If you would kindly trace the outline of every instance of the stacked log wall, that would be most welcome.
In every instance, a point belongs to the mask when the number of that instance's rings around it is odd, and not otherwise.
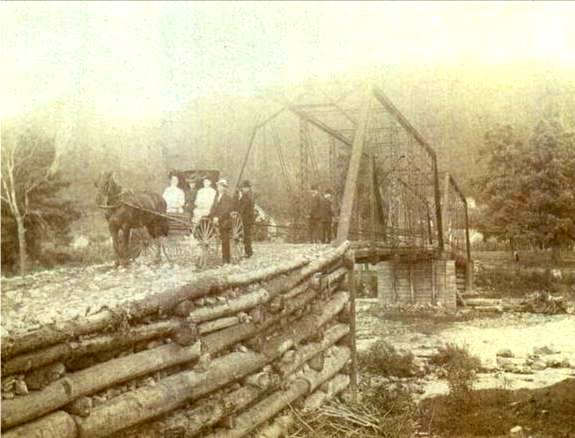
[[[354,261],[348,246],[344,244],[313,260],[294,262],[248,275],[202,278],[181,288],[149,296],[146,300],[128,305],[122,311],[106,309],[81,321],[71,321],[2,341],[2,381],[11,380],[18,391],[13,399],[3,400],[1,417],[3,437],[64,437],[245,436],[274,418],[294,402],[310,410],[347,388],[352,380],[354,353],[352,314],[354,293],[349,286]]]

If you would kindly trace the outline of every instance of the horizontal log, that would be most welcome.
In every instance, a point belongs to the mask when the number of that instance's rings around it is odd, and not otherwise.
[[[183,432],[182,436],[191,437],[198,434],[201,430],[215,425],[226,416],[231,414],[250,405],[265,393],[265,390],[251,386],[246,386],[238,389],[224,396],[205,402],[199,401],[198,406],[179,415],[171,417],[165,420],[164,433],[172,435]]]
[[[230,415],[250,405],[262,396],[269,389],[262,389],[251,386],[244,386],[230,392],[224,389],[218,394],[200,400],[190,408],[179,409],[157,420],[122,430],[112,436],[116,438],[137,437],[144,435],[148,430],[160,431],[161,436],[185,436],[189,438],[198,434],[201,430],[215,425],[226,416]]]
[[[82,437],[89,438],[106,436],[154,417],[165,414],[179,407],[188,400],[192,400],[208,394],[226,385],[235,378],[240,378],[261,368],[264,358],[256,353],[250,353],[234,352],[213,360],[206,372],[189,371],[173,375],[161,380],[154,387],[143,387],[120,395],[93,409],[90,417],[76,419]]]
[[[2,436],[6,438],[77,438],[77,432],[76,424],[72,416],[63,411],[58,411],[35,421],[2,433]]]
[[[129,332],[120,332],[74,341],[57,344],[43,349],[27,353],[17,356],[2,363],[2,376],[18,373],[22,373],[65,358],[73,358],[128,346],[141,341],[153,339],[160,337],[166,337],[179,328],[179,322],[175,321],[161,321],[156,323],[131,328]]]
[[[472,307],[485,306],[494,306],[501,305],[502,300],[500,299],[477,298],[468,298],[470,299],[465,299],[465,305],[468,306]]]
[[[213,356],[218,352],[230,346],[261,333],[273,325],[279,323],[287,316],[301,309],[309,303],[318,295],[319,291],[309,290],[301,294],[286,304],[282,312],[274,315],[269,315],[261,322],[256,323],[252,322],[227,328],[211,334],[209,338],[202,340],[202,347],[205,351]],[[332,291],[336,290],[340,285],[333,281],[329,289]]]
[[[284,294],[283,296],[285,300],[289,300],[293,298],[306,291],[311,286],[306,282],[305,282],[293,288],[289,291]]]
[[[97,313],[84,318],[80,321],[69,321],[46,326],[34,331],[22,335],[2,337],[1,356],[3,361],[27,351],[48,346],[68,340],[74,337],[88,334],[102,330],[110,325],[115,325],[119,315],[109,310],[105,309]]]
[[[340,312],[349,300],[349,292],[341,291],[334,294],[329,301],[321,305],[317,314],[304,315],[299,321],[290,325],[278,336],[268,340],[261,353],[272,358],[278,357],[290,349],[304,340],[314,336],[320,329],[324,325]]]
[[[224,303],[209,307],[207,306],[197,308],[190,313],[187,319],[195,323],[199,323],[235,314],[242,311],[252,308],[260,304],[266,303],[270,298],[270,293],[264,288],[259,289],[242,295],[237,298]]]
[[[246,274],[236,274],[224,277],[219,273],[211,273],[201,274],[194,280],[187,284],[176,289],[172,289],[151,295],[143,299],[127,304],[125,311],[104,309],[79,321],[66,321],[43,327],[34,331],[15,335],[2,337],[1,354],[2,359],[6,360],[17,355],[37,348],[50,346],[79,336],[99,331],[107,327],[116,327],[123,319],[122,314],[129,315],[133,318],[140,318],[160,312],[165,312],[173,308],[181,301],[199,298],[203,296],[229,288],[242,286],[261,281],[298,269],[309,263],[308,259],[302,257],[291,262]]]
[[[280,365],[277,368],[281,375],[285,376],[292,373],[317,354],[328,349],[342,338],[349,333],[349,326],[344,324],[338,324],[325,331],[323,340],[318,343],[311,343],[298,348],[295,361],[291,363]]]
[[[236,316],[232,316],[230,317],[226,317],[203,323],[198,326],[199,332],[201,334],[206,334],[223,329],[237,325],[240,323],[240,318]]]
[[[226,303],[219,304],[215,306],[198,308],[194,310],[189,314],[188,319],[195,323],[199,323],[223,317],[247,310],[268,302],[279,295],[296,287],[295,285],[301,283],[303,278],[310,278],[302,274],[299,276],[295,275],[291,275],[289,279],[284,278],[277,282],[271,282],[271,284],[231,300]],[[336,282],[347,273],[347,269],[343,268],[339,269],[323,278],[322,283],[325,288],[329,288],[332,284]]]
[[[260,369],[281,355],[294,344],[312,335],[315,330],[339,313],[349,298],[349,293],[339,292],[328,302],[326,302],[320,315],[307,315],[291,327],[288,333],[282,333],[271,338],[261,354],[250,352],[235,352],[214,359],[205,372],[189,371],[173,375],[161,380],[154,387],[143,387],[123,394],[93,409],[90,418],[77,418],[77,423],[82,436],[88,438],[106,436],[154,417],[160,416],[177,408],[187,401],[195,400]]]
[[[339,374],[322,385],[320,389],[318,389],[312,394],[305,399],[302,410],[305,412],[312,411],[320,408],[322,404],[331,399],[348,387],[350,382],[350,376],[345,374]],[[327,391],[323,390],[326,386]]]
[[[313,391],[324,382],[330,379],[342,369],[351,356],[350,351],[347,347],[338,347],[326,361],[324,368],[321,372],[310,370],[307,371],[293,381],[286,389],[278,391],[258,403],[248,410],[236,417],[233,430],[220,430],[208,436],[211,438],[236,438],[244,436],[248,434],[261,424],[268,420],[300,398]]]
[[[477,306],[473,307],[474,310],[478,312],[491,313],[499,313],[503,312],[503,307],[500,305],[496,305],[492,306]]]
[[[128,314],[132,320],[159,313],[167,313],[182,301],[196,299],[222,290],[268,280],[299,269],[296,277],[301,281],[314,273],[335,262],[347,251],[349,245],[345,243],[310,263],[307,258],[301,258],[279,266],[272,266],[266,269],[242,274],[235,274],[224,277],[219,273],[200,274],[197,279],[181,287],[164,291],[126,305],[124,309],[111,310],[105,309],[96,314],[88,316],[79,321],[66,321],[43,327],[37,330],[22,334],[2,337],[1,350],[1,359],[6,360],[19,354],[39,348],[43,348],[69,340],[79,336],[92,333],[119,325]]]
[[[42,390],[11,400],[4,400],[2,404],[1,421],[3,430],[37,418],[61,407],[80,397],[91,394],[122,382],[182,363],[198,359],[201,352],[201,345],[198,341],[194,346],[182,348],[176,344],[169,344],[105,362],[77,372],[69,374]]]

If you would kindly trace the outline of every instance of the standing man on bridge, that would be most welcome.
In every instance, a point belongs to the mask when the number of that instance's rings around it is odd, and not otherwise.
[[[320,243],[321,241],[320,231],[321,227],[321,222],[322,200],[317,186],[313,185],[310,190],[311,196],[309,207],[308,219],[309,229],[309,238],[311,243]]]
[[[214,218],[214,223],[218,225],[222,247],[222,253],[223,263],[231,263],[230,243],[232,227],[232,222],[231,213],[235,208],[235,203],[233,198],[227,193],[228,187],[228,182],[222,177],[217,183],[217,194],[208,217]]]
[[[321,204],[321,239],[322,243],[330,243],[332,239],[332,228],[335,214],[332,196],[332,191],[328,188],[324,193]]]
[[[253,193],[251,189],[251,185],[248,180],[244,180],[240,186],[238,208],[239,213],[241,217],[243,226],[243,239],[246,258],[253,256],[252,243],[252,229],[255,219],[255,203]]]

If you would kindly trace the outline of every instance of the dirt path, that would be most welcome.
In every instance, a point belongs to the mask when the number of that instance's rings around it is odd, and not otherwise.
[[[165,263],[157,265],[138,260],[128,268],[115,269],[112,263],[75,268],[63,268],[38,272],[11,278],[2,278],[1,287],[1,337],[17,333],[24,333],[55,322],[68,321],[83,316],[96,313],[105,308],[115,309],[125,303],[144,298],[151,294],[179,287],[203,275],[214,274],[214,269],[223,276],[253,271],[275,264],[286,263],[293,259],[302,257],[311,259],[332,247],[324,245],[304,245],[257,243],[254,247],[255,256],[234,265],[217,266],[217,268],[201,271],[195,267],[193,260],[180,264]]]

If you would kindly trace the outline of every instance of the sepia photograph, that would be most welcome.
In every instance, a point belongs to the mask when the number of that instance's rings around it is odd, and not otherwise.
[[[1,435],[7,438],[334,438],[575,438],[575,1],[136,1],[9,1],[0,3],[1,255],[0,303]]]

